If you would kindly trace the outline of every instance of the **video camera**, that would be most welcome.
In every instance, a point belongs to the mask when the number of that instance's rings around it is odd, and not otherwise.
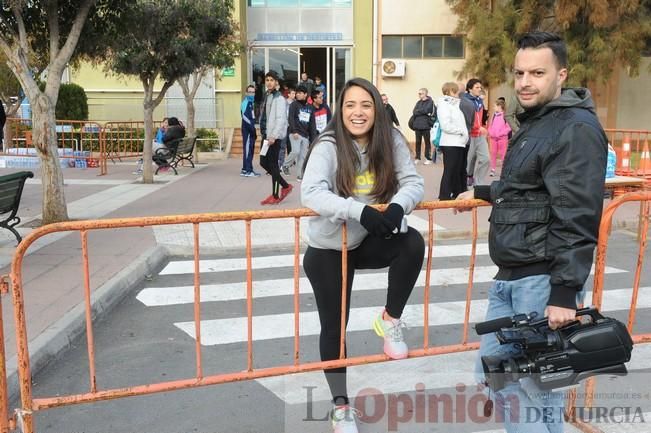
[[[516,381],[521,378],[531,376],[541,389],[556,389],[573,385],[590,376],[602,374],[627,375],[627,370],[624,364],[630,360],[633,343],[626,327],[618,320],[602,316],[597,309],[590,307],[577,310],[576,317],[591,316],[591,322],[585,323],[577,320],[557,330],[549,329],[547,318],[536,320],[537,313],[524,314],[478,323],[475,328],[478,335],[495,332],[500,344],[513,344],[522,351],[522,355],[514,356],[482,356],[481,360],[489,388],[496,392],[504,387],[506,381]]]

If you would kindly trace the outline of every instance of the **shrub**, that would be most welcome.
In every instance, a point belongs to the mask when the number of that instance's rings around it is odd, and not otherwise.
[[[217,145],[219,136],[217,131],[211,129],[203,128],[197,128],[196,131],[196,135],[198,139],[211,139],[209,140],[198,140],[196,145],[198,152],[212,152]]]
[[[56,107],[56,119],[65,120],[77,120],[79,121],[88,120],[88,106],[87,97],[83,88],[77,84],[71,83],[66,84],[62,84],[59,91],[58,100]]]

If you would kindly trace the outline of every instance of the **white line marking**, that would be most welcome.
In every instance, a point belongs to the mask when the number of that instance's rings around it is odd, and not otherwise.
[[[247,317],[235,317],[226,319],[201,320],[202,345],[207,346],[243,342],[247,341]],[[253,315],[253,341],[294,337],[294,313],[269,315]],[[454,301],[452,302],[430,303],[429,310],[429,326],[437,326],[464,323],[465,301]],[[368,331],[374,318],[382,309],[380,305],[373,307],[352,308],[347,331]],[[604,311],[629,310],[631,289],[607,290],[604,295]],[[317,312],[299,312],[299,336],[316,335],[320,334],[320,324]],[[423,323],[423,305],[407,305],[402,317],[410,327],[421,327]],[[484,320],[488,301],[484,299],[472,301],[469,322],[478,322]],[[651,288],[646,287],[641,289],[638,300],[638,308],[651,308]],[[178,322],[173,324],[191,337],[195,338],[194,322]],[[591,296],[587,296],[586,305],[590,305]]]
[[[139,301],[148,306],[158,306],[194,303],[194,286],[176,286],[174,287],[151,287],[142,290],[136,297]],[[201,302],[214,302],[246,299],[246,282],[205,285],[201,285]],[[268,297],[294,295],[294,278],[287,279],[278,279],[253,281],[253,299]],[[465,268],[451,268],[449,269],[433,269],[430,276],[430,287],[434,296],[441,286],[445,287],[451,285],[467,285],[470,272]],[[374,290],[387,288],[387,272],[383,272],[367,273],[356,275],[353,284],[353,291]],[[492,281],[497,271],[497,266],[479,266],[474,269],[473,283],[483,283]],[[299,292],[303,294],[313,292],[308,279],[302,276],[299,280]],[[415,286],[425,286],[425,272],[421,271]],[[627,271],[614,268],[607,268],[605,273],[622,273]]]
[[[423,383],[427,389],[453,388],[458,384],[473,385],[475,364],[477,357],[477,350],[436,356],[413,358],[402,360],[348,367],[348,384],[349,396],[354,397],[363,389],[374,388],[385,394],[414,391],[416,384]],[[326,401],[332,399],[322,371],[312,372],[258,379],[256,380],[288,404],[304,404],[307,399],[307,387],[311,387],[312,401]],[[634,372],[648,367],[651,356],[651,344],[635,345],[631,360],[627,365],[630,375],[644,375],[647,379],[640,376],[638,383],[648,383],[648,373]],[[607,392],[600,384],[598,377],[597,392]],[[630,430],[603,430],[609,432],[627,432]],[[646,387],[642,384],[643,390],[646,394]],[[380,340],[377,349],[381,350]],[[645,421],[651,418],[644,416]],[[627,380],[625,378],[614,380]]]
[[[200,260],[200,272],[220,272],[246,270],[246,259],[242,258],[234,258],[232,259]],[[294,263],[294,255],[278,255],[274,256],[252,257],[252,269],[268,268],[293,267]],[[433,249],[433,258],[439,258],[465,256],[470,256],[471,244],[463,244],[461,245],[447,245],[435,246]],[[190,260],[170,262],[160,273],[160,275],[194,273],[194,262]],[[477,255],[488,255],[488,247],[487,243],[477,244]],[[303,254],[302,253],[299,258],[301,264],[303,260]]]

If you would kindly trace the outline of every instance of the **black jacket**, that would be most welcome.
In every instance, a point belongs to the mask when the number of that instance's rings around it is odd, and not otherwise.
[[[413,110],[414,122],[413,124],[414,130],[428,130],[432,128],[433,122],[431,117],[435,114],[434,108],[434,104],[432,98],[428,96],[426,100],[419,99],[415,106]]]
[[[488,186],[476,186],[475,197],[493,202],[490,220],[489,249],[491,258],[500,268],[497,279],[513,280],[536,274],[550,274],[551,292],[548,305],[576,308],[575,299],[577,291],[581,290],[590,272],[602,212],[607,148],[607,138],[595,114],[593,102],[587,89],[563,89],[561,96],[536,111],[523,113],[517,117],[521,123],[520,129],[512,138],[504,163],[501,178]]]
[[[288,133],[292,134],[296,133],[312,142],[311,130],[310,126],[314,111],[314,107],[306,101],[295,100],[290,105],[288,113]]]
[[[385,108],[390,120],[397,126],[398,126],[399,128],[400,124],[394,109],[391,105],[387,103],[385,106]]]
[[[172,125],[174,126],[169,126],[163,138],[163,142],[169,149],[173,144],[174,140],[185,137],[185,128],[179,125]],[[177,144],[178,147],[178,143]]]

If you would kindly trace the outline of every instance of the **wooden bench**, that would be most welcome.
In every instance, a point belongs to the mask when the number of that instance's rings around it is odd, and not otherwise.
[[[188,161],[193,169],[195,166],[192,160],[195,145],[197,138],[195,137],[186,137],[182,138],[176,139],[168,143],[165,148],[159,148],[154,156],[154,160],[158,165],[155,174],[157,174],[161,168],[167,167],[172,169],[177,176],[178,173],[176,168],[181,161]]]
[[[33,171],[22,171],[0,177],[0,228],[6,228],[16,236],[18,243],[23,239],[18,232],[13,228],[21,222],[20,218],[16,216],[19,206],[22,193],[26,179],[34,177]]]

